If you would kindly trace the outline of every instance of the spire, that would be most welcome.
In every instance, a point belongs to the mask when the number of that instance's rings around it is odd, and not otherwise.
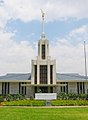
[[[44,38],[45,38],[44,27],[44,18],[45,14],[41,8],[42,20],[42,33],[41,37]]]

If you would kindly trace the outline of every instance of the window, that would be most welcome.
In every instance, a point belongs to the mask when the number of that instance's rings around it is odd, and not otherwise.
[[[77,82],[77,93],[80,94],[84,94],[85,92],[85,87],[84,82]]]
[[[53,93],[53,87],[50,87],[50,93]]]
[[[9,94],[10,90],[10,83],[8,82],[3,82],[2,85],[2,93],[3,95],[8,94]]]
[[[35,71],[34,76],[35,84],[37,84],[37,65],[34,66]]]
[[[26,86],[21,86],[21,84],[27,84],[24,82],[20,82],[19,85],[19,94],[27,95],[26,94]]]
[[[42,45],[42,59],[45,59],[45,45]]]
[[[36,86],[35,88],[35,93],[39,92],[38,91],[38,88]]]
[[[53,84],[53,65],[50,65],[50,84]]]
[[[47,65],[40,65],[40,84],[47,84]]]
[[[62,82],[59,84],[66,84],[66,86],[61,86],[61,92],[69,93],[68,92],[68,83],[66,82]]]

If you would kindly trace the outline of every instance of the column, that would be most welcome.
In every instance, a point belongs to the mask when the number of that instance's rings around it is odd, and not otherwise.
[[[87,82],[84,82],[85,90],[85,94],[87,94]]]
[[[56,87],[53,87],[53,93],[56,93]]]
[[[48,61],[48,73],[47,71],[48,75],[48,84],[50,84],[50,63],[49,62],[51,61]]]
[[[54,64],[53,67],[53,84],[56,84],[56,64]]]
[[[32,84],[34,84],[34,68],[33,61],[32,59],[31,68],[31,72],[32,70],[31,74],[31,78],[32,82],[31,80]]]

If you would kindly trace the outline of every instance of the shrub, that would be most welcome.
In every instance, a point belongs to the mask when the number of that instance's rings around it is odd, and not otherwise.
[[[13,100],[13,96],[9,94],[7,94],[5,98],[6,98],[6,101],[12,101]]]
[[[78,97],[79,95],[79,99],[85,100],[87,98],[87,94],[79,94]]]
[[[70,93],[67,94],[62,92],[57,95],[57,99],[66,100],[76,100],[80,99],[83,100],[87,100],[88,99],[88,95],[86,94],[82,94]]]
[[[4,101],[4,97],[2,96],[0,96],[0,102],[3,102]]]
[[[68,99],[68,97],[66,93],[62,92],[57,95],[57,99],[59,99],[63,100]]]

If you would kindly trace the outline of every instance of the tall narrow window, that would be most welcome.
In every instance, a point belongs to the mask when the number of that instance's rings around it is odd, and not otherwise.
[[[40,84],[47,84],[47,65],[40,65]]]
[[[35,70],[34,77],[35,84],[37,84],[37,65],[35,65],[34,68],[35,69],[34,72]]]
[[[50,84],[53,84],[53,65],[50,65]]]
[[[77,82],[77,92],[79,95],[79,82]]]
[[[2,85],[2,93],[3,95],[11,93],[10,92],[10,83],[6,82],[3,82]]]
[[[24,82],[20,82],[19,85],[19,94],[27,95],[26,94],[26,86],[21,86],[21,84],[27,84]]]
[[[61,92],[62,92],[68,93],[68,82],[61,82],[61,84],[66,84],[66,86],[61,86]]]
[[[35,93],[39,92],[37,91],[37,87],[35,87]]]
[[[84,94],[85,92],[85,86],[84,82],[77,82],[77,93],[80,94]]]
[[[45,45],[42,45],[42,59],[45,59]]]

